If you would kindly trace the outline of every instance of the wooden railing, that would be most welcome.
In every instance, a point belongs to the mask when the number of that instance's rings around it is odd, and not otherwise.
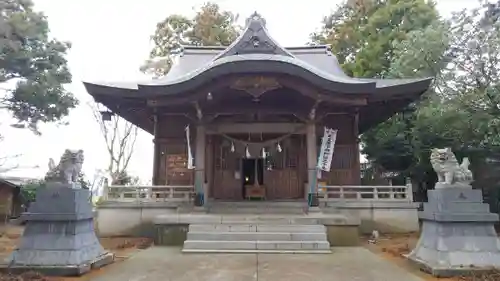
[[[411,184],[402,186],[330,186],[323,186],[321,185],[318,187],[320,196],[320,200],[325,201],[406,201],[413,202],[413,193]]]
[[[194,196],[194,186],[176,186],[172,185],[160,186],[113,186],[104,186],[103,201],[128,202],[191,202]],[[412,188],[410,184],[405,186],[326,186],[318,185],[320,200],[325,202],[346,201],[406,201],[413,202]]]
[[[105,186],[104,189],[103,200],[106,201],[131,202],[141,201],[148,202],[190,202],[194,195],[194,186],[176,186],[172,185],[158,186],[120,186],[114,185],[112,186]]]

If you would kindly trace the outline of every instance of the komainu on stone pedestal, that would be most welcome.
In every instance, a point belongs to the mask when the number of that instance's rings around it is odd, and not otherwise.
[[[48,173],[46,187],[37,190],[36,199],[27,212],[23,214],[23,218],[27,222],[25,230],[17,248],[10,256],[8,267],[12,272],[34,270],[49,275],[68,276],[84,274],[93,268],[97,268],[110,263],[114,260],[114,255],[106,252],[101,245],[94,231],[93,214],[93,209],[89,199],[90,195],[89,190],[73,188],[76,180],[75,174],[79,174],[79,168],[75,169],[75,165],[81,167],[81,162],[75,164],[70,161],[66,162],[62,161],[59,165],[52,168]],[[80,150],[76,155],[81,155],[81,158],[72,158],[83,161],[83,154]],[[64,153],[69,156],[68,150]]]
[[[440,179],[445,181],[437,184],[437,189],[428,191],[428,202],[424,203],[423,211],[418,214],[423,223],[421,235],[415,249],[406,257],[418,264],[424,270],[436,276],[444,277],[471,273],[473,271],[487,270],[493,268],[500,268],[500,242],[493,226],[499,219],[497,214],[490,213],[488,204],[483,203],[482,191],[478,189],[472,189],[469,184],[472,177],[465,169],[457,169],[458,163],[456,165],[440,166],[444,161],[434,159],[433,165],[442,171]],[[450,155],[449,150],[445,154]]]
[[[78,150],[74,151],[72,150],[66,149],[62,156],[57,166],[51,158],[49,161],[49,170],[45,177],[45,181],[50,182],[57,182],[67,184],[72,183],[76,183],[79,175],[81,171],[84,159],[83,150]]]
[[[438,182],[436,185],[436,189],[440,188],[453,187],[471,187],[470,184],[473,180],[473,176],[471,172],[468,167],[470,163],[468,158],[464,158],[461,164],[459,165],[458,161],[450,148],[438,149],[434,147],[431,152],[430,160],[433,168],[438,176]]]

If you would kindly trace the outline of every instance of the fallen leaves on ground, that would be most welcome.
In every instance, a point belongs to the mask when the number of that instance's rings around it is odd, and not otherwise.
[[[113,252],[123,250],[135,248],[140,249],[145,249],[151,246],[153,242],[152,239],[141,237],[105,237],[99,239],[103,247],[108,250]]]
[[[457,280],[464,281],[500,281],[500,271],[496,270],[492,270],[492,271],[481,273],[474,273],[470,276],[464,277],[458,277]]]
[[[19,275],[1,274],[0,275],[0,281],[49,281],[51,280],[45,277],[41,274],[36,272],[26,272],[24,273]]]
[[[376,252],[387,254],[384,256],[391,261],[395,262],[409,270],[413,270],[415,274],[417,274],[426,280],[431,281],[438,281],[436,280],[445,281],[500,281],[500,271],[492,271],[480,273],[474,273],[470,276],[457,277],[451,278],[435,278],[428,274],[417,271],[403,255],[410,253],[415,247],[419,237],[419,233],[411,233],[409,234],[404,234],[382,235],[377,240],[375,243],[366,243],[367,248]],[[370,238],[366,236],[365,241],[368,241]]]

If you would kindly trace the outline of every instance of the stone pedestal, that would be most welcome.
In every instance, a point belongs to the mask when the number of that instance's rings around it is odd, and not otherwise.
[[[32,204],[27,212],[23,214],[23,218],[26,222],[26,227],[17,249],[10,255],[8,267],[12,272],[34,270],[48,275],[67,276],[84,274],[93,268],[97,268],[110,263],[114,260],[114,255],[105,251],[96,236],[94,229],[92,205],[89,201],[89,191],[84,189],[75,189],[68,185],[53,183],[49,183],[46,188],[38,189],[36,196],[36,202]]]
[[[491,269],[493,267],[500,268],[500,242],[494,228],[494,223],[499,219],[497,214],[490,213],[488,204],[483,203],[482,190],[460,187],[442,187],[435,190],[428,190],[428,203],[424,203],[424,210],[418,215],[423,222],[421,236],[415,248],[407,257],[418,264],[424,270],[436,276],[443,277],[466,274],[474,271]]]

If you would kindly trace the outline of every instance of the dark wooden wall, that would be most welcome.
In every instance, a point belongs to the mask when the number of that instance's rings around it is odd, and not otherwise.
[[[324,126],[331,128],[338,129],[337,138],[334,152],[334,156],[332,160],[332,167],[330,172],[322,172],[322,177],[320,181],[325,182],[330,185],[359,185],[361,180],[360,172],[359,153],[359,147],[357,141],[357,135],[355,127],[355,116],[347,114],[332,114],[324,118],[318,125],[316,129],[318,138],[318,154],[321,146],[321,141],[324,131]]]
[[[332,114],[322,119],[317,126],[317,144],[319,153],[322,138],[325,126],[339,130],[337,137],[331,171],[322,173],[321,181],[326,182],[330,185],[360,185],[360,177],[359,149],[357,141],[357,134],[355,128],[355,116],[346,114]],[[158,180],[155,184],[164,185],[192,185],[194,181],[194,170],[187,170],[187,143],[185,137],[185,128],[190,123],[190,119],[180,116],[174,117],[160,117],[159,122],[159,128],[156,140],[159,146]],[[217,146],[218,141],[211,136],[207,138],[206,177],[206,182],[212,182],[219,185],[219,177],[209,174],[217,171],[216,167],[222,165],[221,159],[217,160],[217,156],[220,152]],[[298,176],[299,184],[296,188],[301,191],[303,183],[307,180],[307,158],[305,154],[305,138],[301,138],[297,143],[299,150],[303,151],[304,155],[298,153]],[[192,125],[190,129],[192,154],[196,155],[195,146],[196,128]]]
[[[159,118],[159,129],[155,141],[159,146],[158,153],[160,154],[157,166],[158,179],[155,185],[190,185],[194,184],[194,171],[187,168],[188,159],[187,150],[187,143],[185,135],[185,128],[191,122],[188,118],[181,116],[163,116]],[[194,144],[196,128],[190,128],[192,153],[194,154],[195,142]]]

